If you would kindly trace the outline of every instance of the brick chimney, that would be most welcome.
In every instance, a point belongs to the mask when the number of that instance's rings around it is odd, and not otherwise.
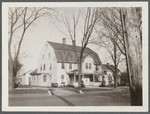
[[[63,44],[66,44],[66,38],[63,38],[62,41]]]

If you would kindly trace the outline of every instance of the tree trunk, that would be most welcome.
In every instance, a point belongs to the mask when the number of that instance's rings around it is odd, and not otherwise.
[[[81,61],[78,65],[78,77],[79,75],[78,80],[78,86],[80,89],[81,85],[81,79],[82,67],[82,63]]]
[[[125,44],[127,51],[125,51],[129,54],[127,54],[128,58],[129,68],[130,72],[129,77],[131,73],[132,78],[130,87],[131,103],[132,106],[142,106],[142,50],[141,35],[139,31],[140,31],[139,29],[138,16],[136,12],[136,8],[127,8],[123,10],[124,27],[126,31],[126,46]]]
[[[14,86],[13,75],[13,61],[10,57],[9,61],[8,65],[9,63],[9,69],[8,70],[9,74],[8,78],[9,90],[12,90]]]
[[[114,80],[115,81],[114,88],[117,88],[117,55],[116,42],[117,42],[115,38],[115,41],[113,42],[114,48],[114,60],[115,72],[114,71],[115,75]]]
[[[80,54],[80,60],[78,62],[78,75],[79,73],[78,86],[80,89],[81,85],[81,80],[82,68],[82,60],[84,49],[83,49]]]
[[[115,84],[114,82],[114,88],[117,88],[117,73],[115,72],[114,80]]]

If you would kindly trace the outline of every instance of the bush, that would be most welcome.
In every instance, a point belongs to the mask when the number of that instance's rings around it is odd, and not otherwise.
[[[20,85],[16,84],[15,83],[14,88],[16,88]]]

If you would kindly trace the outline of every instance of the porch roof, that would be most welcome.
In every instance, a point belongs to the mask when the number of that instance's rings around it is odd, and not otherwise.
[[[41,75],[41,73],[37,73],[37,69],[33,70],[30,74],[32,75],[30,76],[35,75]]]
[[[83,72],[83,73],[80,74],[83,75],[99,75],[102,74],[97,72],[91,73]],[[68,74],[72,74],[77,75],[80,73],[76,72],[67,72]]]

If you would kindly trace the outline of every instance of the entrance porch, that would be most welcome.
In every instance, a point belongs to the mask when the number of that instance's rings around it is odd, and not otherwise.
[[[96,75],[98,74],[94,73],[82,73],[81,76],[81,81],[83,81],[83,84],[86,86],[94,86],[96,84],[97,86],[97,83],[100,84],[99,82],[95,82],[95,79],[97,79]],[[76,87],[78,86],[79,76],[77,73],[68,73],[69,77],[70,86],[71,85],[72,85]]]

